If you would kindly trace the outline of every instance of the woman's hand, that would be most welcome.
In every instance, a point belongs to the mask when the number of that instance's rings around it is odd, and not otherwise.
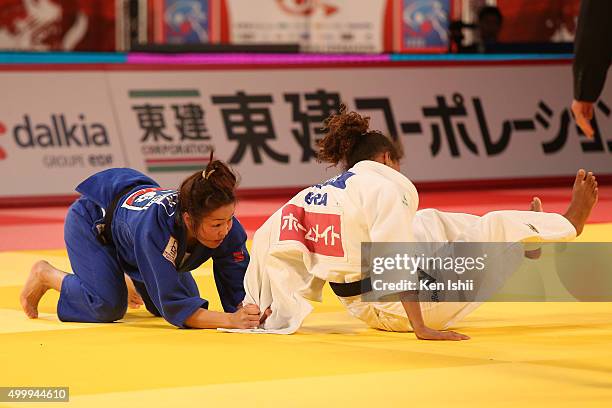
[[[471,337],[452,331],[441,331],[435,330],[427,327],[423,327],[414,331],[417,338],[423,340],[447,340],[454,341],[469,340]]]
[[[260,323],[260,311],[258,305],[248,304],[242,306],[235,312],[230,315],[230,328],[240,329],[244,329],[257,328]]]
[[[576,123],[589,139],[592,139],[594,134],[594,130],[589,121],[593,118],[593,103],[591,102],[573,100],[571,107],[572,112],[574,115]]]
[[[411,291],[400,294],[402,303],[415,334],[418,339],[427,340],[443,340],[458,341],[471,339],[468,336],[451,331],[440,331],[429,328],[425,325],[421,311],[417,292],[413,291]]]
[[[142,298],[137,291],[130,277],[126,274],[124,274],[124,277],[126,284],[128,292],[128,307],[131,309],[137,309],[141,307],[144,303]]]

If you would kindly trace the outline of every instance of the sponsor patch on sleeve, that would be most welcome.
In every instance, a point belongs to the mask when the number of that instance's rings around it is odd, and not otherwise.
[[[178,245],[177,240],[173,237],[171,236],[166,247],[165,248],[163,254],[164,257],[174,265],[176,266],[176,260],[178,249]]]
[[[138,211],[143,211],[155,204],[159,204],[165,207],[167,215],[174,215],[175,200],[171,197],[176,195],[176,191],[163,189],[158,187],[154,187],[152,188],[144,188],[134,192],[128,196],[122,204],[121,207],[129,210]]]

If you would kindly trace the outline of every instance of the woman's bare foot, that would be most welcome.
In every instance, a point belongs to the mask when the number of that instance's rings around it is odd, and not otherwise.
[[[38,317],[38,312],[37,308],[41,298],[51,287],[46,281],[46,277],[49,273],[49,269],[53,267],[47,262],[42,260],[37,262],[32,266],[30,274],[20,294],[20,302],[23,309],[27,316],[34,319]]]
[[[543,206],[540,198],[538,197],[534,197],[531,202],[530,205],[530,211],[539,212],[543,212]]]
[[[595,177],[592,172],[586,173],[584,169],[580,169],[577,173],[572,192],[572,199],[564,217],[568,219],[576,229],[577,235],[581,234],[592,209],[597,202],[598,194],[597,182]]]
[[[543,206],[540,198],[538,197],[533,197],[533,198],[530,204],[530,211],[539,212],[543,212]],[[531,250],[526,250],[524,253],[525,257],[529,258],[530,259],[539,259],[541,256],[541,248],[542,247]]]

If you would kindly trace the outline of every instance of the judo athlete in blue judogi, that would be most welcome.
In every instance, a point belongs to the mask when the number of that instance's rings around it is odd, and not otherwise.
[[[35,264],[21,295],[21,304],[28,317],[38,317],[37,304],[47,289],[60,290],[57,313],[60,320],[75,322],[111,322],[121,319],[127,311],[128,289],[124,273],[129,276],[147,309],[177,327],[208,328],[242,328],[257,327],[261,316],[256,305],[241,306],[244,297],[243,280],[249,260],[244,229],[234,216],[236,177],[226,165],[219,161],[212,161],[205,170],[192,175],[182,183],[180,191],[163,189],[152,179],[132,169],[111,169],[92,175],[75,189],[82,195],[69,209],[65,224],[65,242],[74,274],[68,274],[41,260]],[[208,301],[200,297],[198,287],[190,272],[212,257],[214,278],[225,313],[208,311]]]

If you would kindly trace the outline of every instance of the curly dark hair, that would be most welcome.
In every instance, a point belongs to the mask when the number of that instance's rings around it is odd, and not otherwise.
[[[370,117],[365,117],[354,111],[348,111],[346,105],[342,103],[339,113],[330,115],[324,122],[323,130],[325,135],[318,143],[319,150],[317,154],[318,160],[335,166],[341,163],[346,171],[361,160],[370,160],[383,153],[390,152],[391,159],[398,162],[403,156],[403,150],[400,144],[392,140],[379,131],[369,129]]]

